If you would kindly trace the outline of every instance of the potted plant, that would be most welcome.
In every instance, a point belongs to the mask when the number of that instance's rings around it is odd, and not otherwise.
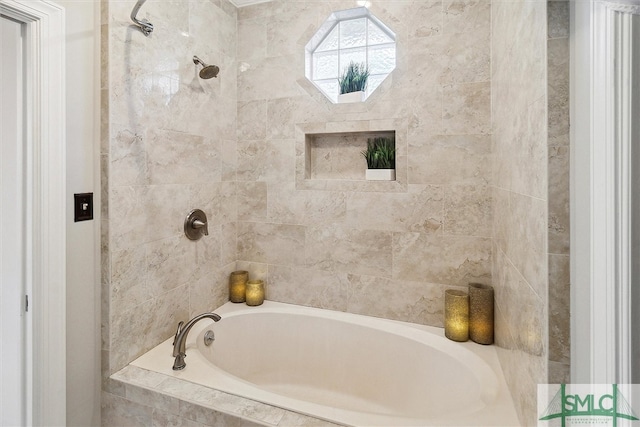
[[[378,137],[371,139],[370,137],[367,141],[367,149],[361,152],[367,162],[366,180],[386,180],[391,181],[395,180],[395,142],[394,138],[384,137]]]
[[[351,61],[339,79],[340,93],[338,97],[338,103],[362,102],[364,99],[365,91],[369,75],[369,71],[366,65],[363,63],[358,64]]]

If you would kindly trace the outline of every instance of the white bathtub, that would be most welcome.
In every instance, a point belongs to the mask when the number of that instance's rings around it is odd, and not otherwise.
[[[217,324],[207,319],[195,325],[188,336],[186,369],[173,372],[172,339],[168,340],[134,361],[132,365],[158,372],[265,403],[338,423],[359,426],[517,426],[518,422],[493,346],[482,346],[471,342],[456,343],[444,338],[442,329],[432,327],[266,301],[261,307],[251,307],[241,304],[228,303],[214,311],[223,317]],[[215,341],[208,347],[204,345],[204,333],[209,330],[215,331]]]

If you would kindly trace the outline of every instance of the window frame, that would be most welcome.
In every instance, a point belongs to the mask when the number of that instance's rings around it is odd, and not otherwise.
[[[335,78],[337,87],[337,80],[344,69],[348,64],[341,64],[341,52],[353,49],[364,49],[365,62],[370,69],[370,48],[374,46],[386,46],[393,47],[395,55],[392,69],[388,72],[371,74],[369,78],[376,77],[380,78],[379,82],[373,87],[368,83],[364,99],[368,98],[377,88],[396,68],[397,54],[397,46],[395,33],[370,12],[365,6],[357,8],[333,12],[325,21],[305,47],[305,75],[310,82],[333,103],[337,103],[337,90],[335,94],[328,91],[320,82],[329,82]],[[340,44],[340,34],[341,28],[340,23],[365,18],[365,45],[356,47],[342,48]],[[315,79],[315,65],[317,53],[324,53],[327,52],[337,52],[337,76],[319,79]],[[370,44],[369,36],[370,30],[368,25],[374,25],[392,41],[390,43]],[[338,27],[338,43],[336,49],[328,49],[320,52],[316,51],[332,33]]]

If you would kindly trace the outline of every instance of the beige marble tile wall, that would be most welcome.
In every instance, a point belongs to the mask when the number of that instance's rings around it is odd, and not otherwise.
[[[236,60],[236,8],[226,0],[205,0],[146,2],[137,17],[150,20],[156,29],[148,38],[128,20],[135,1],[103,0],[103,138],[102,151],[104,212],[103,235],[103,349],[104,373],[109,375],[174,333],[177,322],[221,304],[226,300],[223,284],[236,262],[236,209],[235,166],[237,85]],[[203,209],[209,218],[209,235],[197,242],[189,241],[183,234],[183,218],[194,208]],[[199,68],[191,61],[194,55],[221,68],[217,79],[204,80],[198,77]]]
[[[492,76],[491,80],[494,166],[493,171],[493,279],[496,289],[496,341],[499,347],[499,357],[521,421],[523,425],[536,425],[536,388],[538,383],[546,383],[548,367],[547,309],[548,293],[548,212],[547,85],[547,0],[522,1],[494,0],[492,4]]]
[[[442,326],[443,291],[448,287],[461,287],[472,281],[490,282],[492,219],[490,181],[490,3],[485,1],[371,1],[371,11],[397,34],[397,69],[364,104],[333,105],[304,78],[304,46],[331,12],[356,7],[356,1],[277,1],[241,8],[238,12],[238,141],[237,164],[239,264],[267,281],[267,299]],[[398,142],[397,182],[384,184],[361,181],[304,180],[304,133],[345,132],[395,129]],[[340,156],[339,148],[324,155]]]
[[[549,201],[548,206],[549,232],[549,383],[570,383],[570,265],[569,186],[569,21],[569,1],[553,0],[548,2],[548,39],[547,43],[548,57],[548,147]]]

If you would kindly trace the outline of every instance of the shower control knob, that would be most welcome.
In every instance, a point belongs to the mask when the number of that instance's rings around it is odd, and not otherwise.
[[[186,236],[191,240],[198,240],[204,235],[208,235],[208,224],[206,214],[202,210],[198,209],[194,209],[189,213],[185,219],[184,224],[184,231]]]

